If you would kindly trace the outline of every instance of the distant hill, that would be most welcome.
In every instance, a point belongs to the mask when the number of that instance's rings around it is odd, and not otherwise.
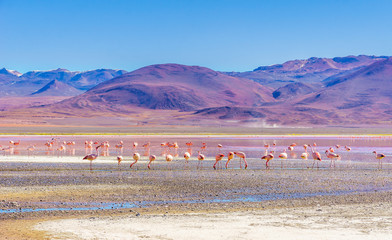
[[[100,69],[81,72],[58,68],[54,70],[42,71],[32,71],[22,74],[14,70],[8,70],[4,68],[0,70],[0,97],[9,96],[26,96],[38,91],[46,85],[55,80],[69,85],[84,92],[100,83],[126,73],[127,72],[124,70]]]
[[[128,71],[123,70],[101,69],[96,69],[98,70],[93,70],[89,71],[81,72],[77,74],[69,80],[65,82],[74,87],[78,89],[86,91],[87,90],[99,84],[100,83],[105,81],[122,75],[126,73]]]
[[[42,88],[37,91],[32,93],[31,95],[34,96],[75,96],[80,94],[84,92],[82,91],[77,89],[65,83],[61,82],[57,80],[53,80],[46,85]]]

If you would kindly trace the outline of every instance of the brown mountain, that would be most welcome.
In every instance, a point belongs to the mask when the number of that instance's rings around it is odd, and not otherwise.
[[[113,79],[102,83],[81,95],[57,104],[56,107],[71,108],[95,109],[115,111],[126,111],[136,107],[148,109],[156,109],[190,111],[205,108],[227,106],[240,106],[255,107],[263,105],[266,102],[274,102],[271,89],[262,86],[248,79],[233,77],[217,72],[207,68],[196,66],[188,66],[176,64],[159,64],[145,67]]]

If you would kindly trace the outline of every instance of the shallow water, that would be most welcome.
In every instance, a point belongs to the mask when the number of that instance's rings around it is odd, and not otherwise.
[[[207,158],[214,159],[216,154],[220,152],[226,154],[230,151],[241,151],[245,152],[248,158],[253,158],[258,159],[265,154],[265,143],[270,145],[269,151],[275,151],[275,161],[278,155],[286,149],[289,159],[296,159],[300,160],[300,155],[304,150],[303,145],[306,144],[312,145],[316,143],[315,150],[320,152],[323,158],[328,160],[324,153],[329,147],[333,147],[341,157],[342,162],[359,163],[373,163],[376,161],[372,152],[375,151],[388,155],[383,160],[384,163],[392,163],[392,137],[346,136],[347,137],[328,136],[249,136],[244,137],[240,136],[154,136],[113,136],[0,136],[0,144],[4,150],[2,152],[6,160],[17,160],[19,156],[29,156],[33,161],[42,156],[57,157],[60,162],[63,157],[82,157],[92,152],[85,148],[84,142],[88,140],[100,142],[109,141],[110,146],[107,152],[100,151],[102,157],[96,160],[96,162],[111,159],[115,159],[117,155],[121,155],[129,159],[134,152],[139,152],[143,159],[147,160],[150,154],[154,154],[158,156],[163,156],[168,152],[174,156],[176,160],[183,160],[182,156],[186,151],[190,151],[195,159],[198,151],[202,151]],[[179,149],[160,147],[162,142],[178,142]],[[58,151],[59,146],[64,142],[75,141],[75,146],[66,146],[66,151]],[[20,145],[7,150],[10,140],[16,141],[21,140]],[[50,150],[45,146],[45,142],[53,138],[56,140],[54,145]],[[122,151],[116,149],[115,146],[122,140],[124,143]],[[293,151],[288,151],[287,148],[292,142],[297,144]],[[151,148],[145,148],[141,146],[149,141]],[[193,145],[190,149],[184,143],[192,141]],[[35,150],[31,151],[27,151],[27,147],[35,145]],[[138,142],[138,148],[132,148],[133,142]],[[343,146],[349,146],[352,150],[347,152]],[[206,150],[201,149],[202,143],[206,143]],[[217,147],[218,143],[224,146],[220,149]],[[340,144],[340,149],[335,147]],[[307,152],[311,152],[310,147]]]
[[[204,204],[213,203],[228,203],[249,202],[254,203],[273,200],[288,199],[296,199],[319,196],[333,196],[350,194],[355,193],[360,193],[357,191],[335,191],[331,192],[302,193],[280,193],[257,195],[245,195],[233,198],[217,198],[209,199],[187,200],[180,200],[176,201],[172,200],[162,201],[137,201],[137,203],[133,202],[113,203],[80,203],[70,202],[59,204],[61,203],[51,203],[45,202],[35,203],[38,205],[53,205],[60,206],[62,207],[32,208],[0,209],[0,213],[23,213],[27,212],[60,211],[82,211],[105,210],[118,209],[141,208],[159,205],[174,204],[185,204],[206,203]],[[363,192],[375,191],[376,190],[368,190]],[[391,189],[383,189],[387,191]]]

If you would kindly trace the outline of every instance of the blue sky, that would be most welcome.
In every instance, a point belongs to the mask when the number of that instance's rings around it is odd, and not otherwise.
[[[177,63],[189,65],[199,65],[222,71],[244,71],[251,70],[261,65],[270,65],[294,59],[302,59],[312,57],[329,57],[364,54],[373,55],[392,55],[392,21],[390,17],[392,6],[392,1],[334,0],[285,1],[281,0],[270,1],[236,0],[197,1],[189,0],[134,0],[113,0],[109,1],[93,0],[0,0],[0,68],[4,67],[22,72],[39,69],[44,70],[61,67],[73,70],[87,70],[99,68],[113,68],[131,71],[147,65],[161,63]]]

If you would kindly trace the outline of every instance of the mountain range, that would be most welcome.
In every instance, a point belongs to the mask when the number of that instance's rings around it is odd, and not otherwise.
[[[44,71],[30,71],[22,74],[17,71],[4,69],[0,69],[0,97],[9,96],[27,96],[38,91],[46,85],[54,80],[66,84],[83,92],[95,86],[100,83],[126,73],[126,70],[99,69],[82,72],[76,71],[70,71],[66,69],[59,69]]]
[[[47,71],[35,71],[22,74],[18,72],[5,69],[0,69],[0,93],[7,93],[12,96],[71,96],[59,102],[19,109],[18,111],[31,111],[37,116],[43,116],[49,112],[59,117],[70,118],[108,116],[119,116],[127,119],[147,124],[218,125],[249,124],[261,122],[280,125],[359,125],[390,124],[392,119],[392,94],[389,93],[392,88],[392,58],[361,55],[330,58],[312,58],[304,60],[295,60],[271,66],[262,66],[247,72],[219,72],[204,67],[175,64],[160,64],[148,66],[129,72],[122,70],[101,69],[84,72],[73,72],[63,69]],[[13,89],[9,93],[6,89]]]

